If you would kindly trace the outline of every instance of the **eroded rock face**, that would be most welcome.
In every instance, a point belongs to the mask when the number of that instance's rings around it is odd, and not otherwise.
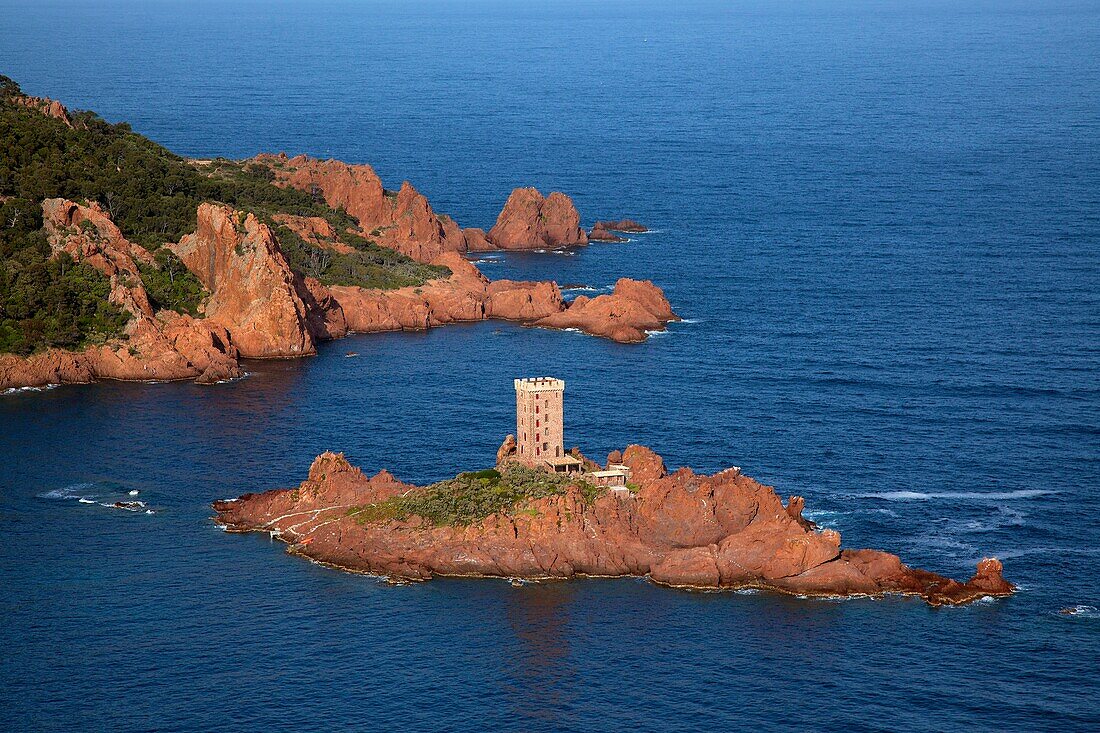
[[[553,192],[544,198],[536,188],[518,188],[513,190],[495,224],[486,237],[496,247],[509,250],[551,248],[588,244],[588,237],[579,225],[580,217],[570,197],[560,192]]]
[[[342,208],[359,221],[361,235],[426,264],[445,252],[463,252],[467,250],[465,233],[450,217],[437,215],[423,195],[406,181],[397,192],[386,191],[379,177],[369,165],[350,165],[334,160],[323,161],[303,156],[289,158],[285,156],[261,155],[252,161],[268,166],[275,173],[275,184],[320,195],[332,208]]]
[[[466,241],[467,251],[472,252],[483,252],[494,251],[499,249],[488,240],[485,230],[478,228],[465,228],[463,231]]]
[[[468,261],[456,253],[444,253],[430,263],[447,267],[452,271],[451,277],[434,280],[419,286],[384,291],[332,285],[329,290],[342,307],[350,331],[369,332],[400,330],[420,330],[450,323],[475,321],[492,318],[522,322],[531,322],[561,310],[564,306],[560,291],[553,282],[489,281]]]
[[[771,489],[731,469],[707,477],[684,468],[668,475],[661,458],[643,446],[629,446],[621,455],[640,487],[636,493],[608,492],[588,501],[575,486],[561,495],[526,501],[513,512],[493,515],[472,526],[434,526],[416,517],[359,523],[346,507],[375,503],[413,488],[384,473],[369,479],[337,454],[324,454],[315,461],[305,482],[296,490],[275,490],[214,504],[220,522],[232,531],[269,531],[292,545],[293,552],[337,566],[404,579],[427,579],[437,575],[467,575],[536,578],[569,578],[577,575],[646,576],[661,584],[703,588],[758,587],[799,594],[836,595],[900,593],[918,595],[933,605],[965,603],[985,596],[1008,595],[1015,589],[1003,579],[999,561],[983,559],[974,578],[964,583],[905,566],[897,556],[872,550],[841,550],[838,532],[819,531],[800,522]],[[506,461],[509,444],[506,440],[497,459]]]
[[[74,352],[53,349],[24,358],[0,354],[0,388],[91,382],[98,379],[157,380],[196,379],[203,382],[216,382],[241,376],[237,351],[225,329],[217,324],[169,311],[154,314],[136,262],[153,263],[153,257],[143,248],[126,240],[104,211],[93,203],[81,204],[62,199],[49,199],[43,203],[44,225],[54,253],[67,252],[75,261],[88,263],[111,279],[110,301],[126,310],[131,316],[125,330],[126,339]]]
[[[296,278],[268,227],[250,213],[240,212],[223,204],[200,204],[197,231],[183,238],[171,248],[211,293],[205,309],[206,319],[225,328],[242,356],[261,358],[297,356],[315,353],[315,342],[309,326],[306,308],[296,286]]]
[[[19,94],[9,98],[11,102],[20,106],[37,111],[49,117],[59,120],[72,129],[73,125],[67,109],[60,102],[48,98],[27,96]]]
[[[499,465],[516,454],[517,444],[515,436],[509,433],[497,451],[496,460],[496,464]]]
[[[43,202],[43,222],[53,253],[66,252],[77,262],[85,261],[110,278],[112,288],[109,300],[134,315],[153,317],[153,312],[137,266],[137,260],[151,265],[154,259],[145,249],[126,240],[108,215],[94,201],[81,205],[65,199],[48,199]]]
[[[644,341],[648,331],[664,330],[668,322],[679,320],[661,289],[649,281],[639,281],[623,278],[617,282],[613,293],[592,298],[578,296],[566,309],[548,316],[536,322],[536,326],[554,328],[574,328],[623,343],[634,343]]]

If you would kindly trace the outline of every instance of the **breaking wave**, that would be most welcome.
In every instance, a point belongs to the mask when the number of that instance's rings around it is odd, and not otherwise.
[[[13,387],[0,390],[0,395],[12,395],[27,392],[40,392],[56,388],[60,386],[59,384],[48,384],[41,386],[35,386]]]
[[[1095,606],[1079,604],[1064,608],[1057,612],[1059,616],[1094,619],[1100,618],[1100,612]]]
[[[83,482],[52,490],[37,495],[39,498],[57,500],[70,499],[80,499],[86,489],[92,488],[95,484],[88,482]]]
[[[922,501],[936,499],[961,499],[994,500],[1024,499],[1059,493],[1055,490],[1035,489],[1004,492],[932,492],[898,491],[857,494],[855,498],[871,498],[895,501]]]
[[[155,514],[157,510],[148,506],[146,502],[132,498],[140,494],[141,490],[126,488],[113,483],[81,482],[37,494],[38,498],[49,500],[74,501],[79,504],[99,506],[105,508],[123,510],[136,513]]]

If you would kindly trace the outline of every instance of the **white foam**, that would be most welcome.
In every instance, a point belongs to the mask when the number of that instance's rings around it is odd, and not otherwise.
[[[671,332],[667,330],[646,330],[645,333],[648,336],[662,336],[671,335]]]
[[[84,490],[92,487],[93,483],[83,482],[48,491],[38,495],[39,498],[50,499],[78,499]]]
[[[6,388],[0,392],[3,395],[12,395],[27,392],[40,392],[56,388],[60,386],[59,384],[46,384],[48,385],[36,386],[30,386]]]
[[[140,494],[139,490],[134,490],[128,491],[128,495],[132,496],[136,496]]]
[[[1090,618],[1091,619],[1100,618],[1100,612],[1096,607],[1089,605],[1080,604],[1067,607],[1058,612],[1059,616],[1070,617]]]
[[[696,324],[701,322],[701,319],[681,319],[678,323],[687,324]]]
[[[221,384],[227,384],[243,380],[253,375],[251,372],[244,372],[240,377],[236,377],[215,381],[202,386],[211,386]]]
[[[97,502],[92,499],[86,498],[81,496],[78,500],[79,503],[84,504],[94,504]]]
[[[932,492],[898,491],[862,494],[856,495],[856,498],[873,498],[896,501],[943,499],[1007,500],[1032,498],[1040,496],[1060,493],[1054,490],[1032,489],[1006,492]]]

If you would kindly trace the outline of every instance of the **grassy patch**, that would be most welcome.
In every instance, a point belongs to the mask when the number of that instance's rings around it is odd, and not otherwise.
[[[411,491],[407,494],[371,504],[353,508],[347,513],[356,517],[361,524],[397,519],[404,520],[414,515],[421,517],[437,526],[459,526],[473,524],[497,513],[514,513],[537,517],[537,510],[527,507],[516,509],[520,504],[545,497],[563,495],[569,486],[577,486],[589,503],[605,490],[573,477],[561,476],[517,465],[511,465],[502,473],[494,469],[460,474],[454,478]]]

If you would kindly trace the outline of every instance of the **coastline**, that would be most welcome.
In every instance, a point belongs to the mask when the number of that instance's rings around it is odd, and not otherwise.
[[[553,329],[573,329],[621,343],[640,343],[678,319],[661,289],[651,282],[620,278],[612,293],[566,301],[556,281],[489,280],[465,255],[471,253],[572,248],[590,243],[571,198],[557,191],[545,196],[532,187],[513,190],[492,229],[461,228],[449,216],[438,214],[407,180],[398,191],[388,191],[370,166],[266,153],[246,160],[183,160],[127,129],[107,128],[86,113],[72,114],[58,101],[27,97],[10,81],[3,103],[23,125],[47,132],[78,149],[88,135],[128,135],[152,147],[178,170],[172,174],[240,199],[237,206],[205,199],[195,208],[194,228],[175,241],[148,242],[160,233],[145,232],[144,244],[116,223],[115,208],[90,199],[59,197],[19,201],[40,211],[49,261],[91,266],[106,282],[104,307],[123,321],[120,331],[105,331],[83,348],[37,347],[28,354],[0,352],[0,390],[112,379],[143,382],[193,379],[200,383],[223,383],[241,377],[240,358],[296,358],[315,353],[317,343],[356,333],[418,331],[450,324],[494,319]],[[191,277],[196,291],[191,302],[165,307],[160,301],[165,271],[174,288],[178,278]],[[598,225],[645,229],[627,220]],[[155,177],[148,186],[164,184]]]
[[[988,557],[980,562],[974,576],[964,583],[904,564],[896,555],[874,550],[842,548],[838,532],[821,529],[802,517],[803,499],[791,496],[785,505],[775,491],[732,469],[705,476],[684,468],[669,473],[659,456],[646,448],[634,445],[609,456],[608,465],[627,465],[637,483],[630,491],[600,490],[580,478],[553,478],[556,488],[540,485],[514,503],[463,520],[398,507],[410,497],[431,503],[433,492],[452,489],[407,485],[384,471],[369,478],[339,454],[324,453],[313,462],[308,477],[298,488],[273,490],[213,503],[216,523],[227,533],[263,532],[286,543],[288,553],[335,568],[404,582],[425,581],[437,577],[494,578],[527,581],[564,580],[577,577],[642,578],[657,585],[692,591],[732,591],[753,589],[806,597],[919,597],[931,606],[964,605],[983,598],[1012,595],[1016,588],[1003,579],[1001,562]],[[541,481],[527,472],[514,479],[509,472],[517,470],[503,448],[504,457],[496,472],[500,481]],[[471,480],[483,472],[456,477],[477,491]],[[600,467],[574,452],[587,466]]]

